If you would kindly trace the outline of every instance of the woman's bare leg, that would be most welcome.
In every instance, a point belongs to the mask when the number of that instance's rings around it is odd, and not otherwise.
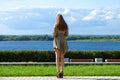
[[[64,53],[61,53],[61,68],[62,66],[61,71],[65,70],[64,69]]]
[[[60,72],[60,51],[57,49],[55,49],[56,59],[56,64],[57,72]]]

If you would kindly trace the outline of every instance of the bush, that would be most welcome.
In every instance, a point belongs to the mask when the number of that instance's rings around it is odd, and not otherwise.
[[[17,51],[0,51],[0,62],[46,62],[44,61],[49,62],[47,61],[51,62],[55,61],[55,57],[53,56],[55,56],[53,51],[41,51],[27,50],[19,50]]]
[[[55,56],[54,51],[47,51],[31,50],[14,50],[16,51],[12,50],[14,51],[5,50],[1,50],[0,53],[0,62],[55,62]],[[104,60],[108,58],[113,59],[119,59],[120,57],[120,51],[68,51],[65,55],[65,57],[72,59],[82,59],[87,58],[91,59],[98,58],[103,58]]]

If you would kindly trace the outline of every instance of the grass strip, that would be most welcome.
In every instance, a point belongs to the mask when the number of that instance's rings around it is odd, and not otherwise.
[[[0,76],[56,76],[56,66],[54,65],[0,65]],[[67,65],[66,67],[65,65],[64,71],[64,75],[67,76],[120,76],[120,65]]]

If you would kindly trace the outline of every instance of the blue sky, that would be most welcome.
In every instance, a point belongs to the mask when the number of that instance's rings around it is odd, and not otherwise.
[[[3,7],[12,7],[25,6],[29,6],[36,5],[41,6],[39,5],[44,6],[55,6],[59,8],[100,8],[111,7],[111,8],[115,7],[119,7],[120,1],[120,0],[1,0],[0,3],[1,1],[0,6]]]
[[[57,14],[59,13],[63,14],[64,17],[69,26],[70,35],[71,34],[90,35],[120,35],[120,4],[120,0],[0,0],[0,34],[3,35],[32,35],[47,34],[51,35],[53,31],[53,27],[56,17]]]

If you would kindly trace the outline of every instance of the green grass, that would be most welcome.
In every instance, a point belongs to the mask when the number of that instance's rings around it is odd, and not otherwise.
[[[0,65],[0,76],[56,76],[56,69],[55,65]],[[120,65],[67,65],[66,67],[65,65],[64,75],[67,76],[120,76]]]

